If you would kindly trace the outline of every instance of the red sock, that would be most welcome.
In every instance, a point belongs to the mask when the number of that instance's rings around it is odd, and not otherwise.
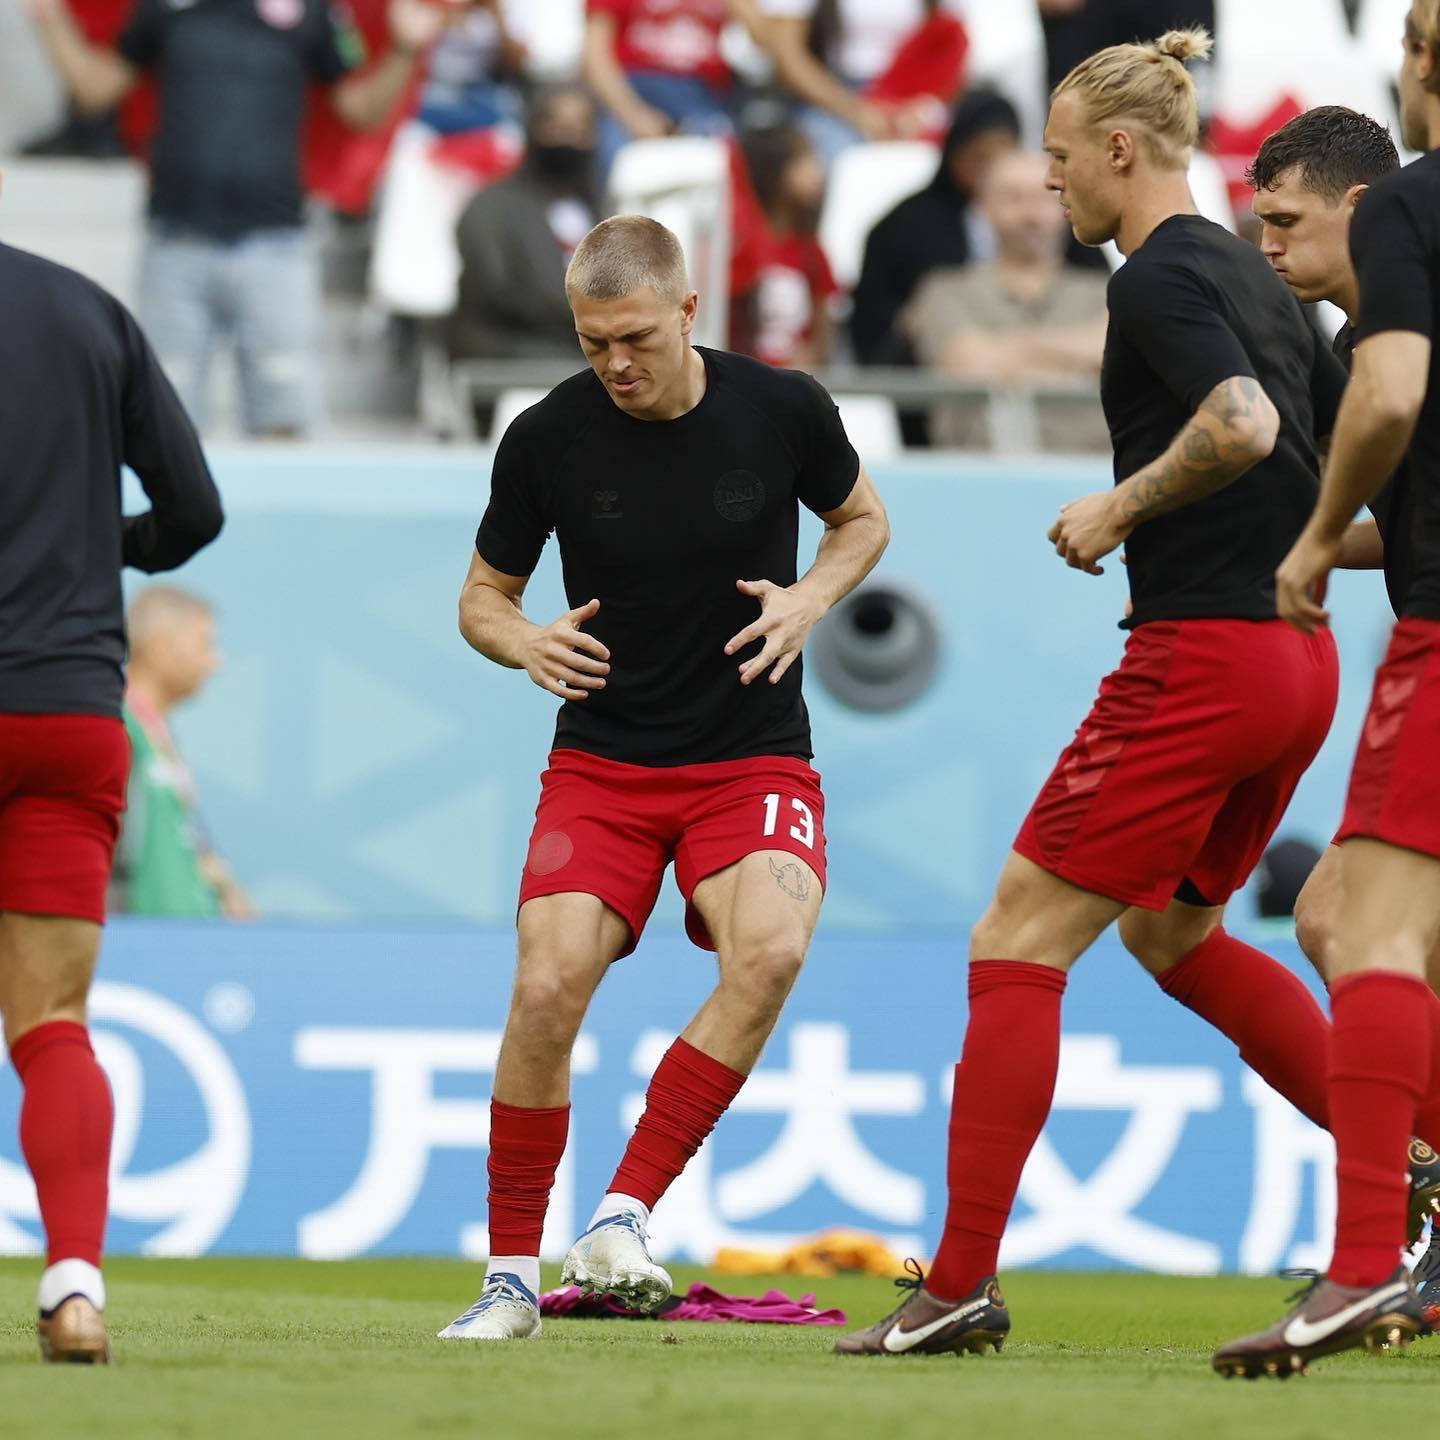
[[[555,1176],[566,1145],[570,1107],[534,1108],[512,1106],[492,1099],[488,1164],[489,1182],[489,1235],[491,1255],[538,1256],[546,1211]]]
[[[1061,1001],[1066,983],[1066,973],[1041,965],[1000,960],[972,961],[969,976],[970,1015],[961,1061],[956,1067],[949,1130],[948,1180],[949,1198],[944,1234],[925,1283],[932,1294],[947,1299],[961,1299],[997,1269],[1000,1242],[1010,1214],[1023,1166],[1048,1116],[1058,1067]]]
[[[608,1190],[629,1195],[652,1208],[702,1144],[747,1078],[678,1037],[657,1066],[647,1091],[645,1109]]]
[[[1429,989],[1419,977],[1371,970],[1339,979],[1331,988],[1333,1023],[1329,1086],[1330,1112],[1337,1153],[1338,1206],[1334,1255],[1327,1275],[1338,1284],[1369,1287],[1381,1283],[1396,1269],[1405,1238],[1408,1201],[1406,1158],[1418,1101],[1430,1072],[1430,1022],[1422,992]]]
[[[19,1126],[21,1147],[37,1189],[40,1212],[47,1239],[47,1265],[76,1258],[100,1266],[108,1203],[108,1173],[113,1121],[113,1101],[108,1081],[94,1054],[85,1025],[63,1019],[42,1024],[22,1034],[10,1048],[10,1056],[24,1087]]]
[[[1424,1008],[1429,1026],[1430,1042],[1430,1070],[1425,1092],[1417,1109],[1414,1134],[1436,1151],[1440,1153],[1440,998],[1427,984]]]
[[[1332,1030],[1316,1000],[1297,976],[1275,960],[1217,927],[1205,940],[1156,978],[1164,991],[1224,1033],[1235,1044],[1244,1063],[1315,1123],[1328,1130],[1327,1064]]]

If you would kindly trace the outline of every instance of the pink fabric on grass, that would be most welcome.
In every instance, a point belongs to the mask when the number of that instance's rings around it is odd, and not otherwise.
[[[816,1296],[808,1293],[797,1300],[774,1288],[761,1297],[731,1296],[697,1281],[683,1297],[673,1296],[654,1312],[631,1311],[609,1296],[584,1296],[576,1286],[543,1293],[540,1298],[540,1311],[545,1317],[684,1321],[835,1325],[847,1324],[847,1314],[835,1309],[820,1311],[815,1308]]]

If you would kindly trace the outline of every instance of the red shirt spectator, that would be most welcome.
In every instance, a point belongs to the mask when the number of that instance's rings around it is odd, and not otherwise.
[[[731,74],[720,48],[720,35],[732,16],[727,0],[587,0],[588,13],[612,16],[616,31],[616,52],[621,68],[698,77],[717,87],[729,86]]]
[[[754,355],[767,363],[780,367],[810,369],[828,360],[829,334],[828,316],[830,302],[840,289],[826,256],[814,234],[794,231],[772,236],[768,255],[760,273],[754,299],[755,311]]]

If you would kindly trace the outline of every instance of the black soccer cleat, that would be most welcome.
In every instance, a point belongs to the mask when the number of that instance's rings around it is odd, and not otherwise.
[[[1384,1283],[1374,1287],[1340,1286],[1317,1274],[1303,1291],[1289,1297],[1300,1302],[1270,1329],[1232,1341],[1215,1352],[1211,1365],[1220,1376],[1253,1379],[1265,1376],[1281,1379],[1306,1372],[1310,1360],[1361,1347],[1373,1351],[1388,1347],[1404,1348],[1420,1333],[1423,1323],[1419,1301],[1407,1270],[1401,1265]]]
[[[968,1297],[953,1301],[939,1299],[925,1288],[923,1271],[914,1259],[906,1259],[909,1276],[896,1279],[896,1287],[910,1292],[893,1312],[867,1328],[840,1337],[833,1350],[841,1355],[882,1355],[968,1353],[982,1355],[988,1347],[999,1353],[1010,1330],[1010,1316],[994,1276],[982,1280]]]
[[[1408,1146],[1407,1161],[1410,1187],[1409,1198],[1407,1244],[1412,1246],[1420,1240],[1426,1218],[1440,1223],[1440,1155],[1425,1142],[1413,1137]]]

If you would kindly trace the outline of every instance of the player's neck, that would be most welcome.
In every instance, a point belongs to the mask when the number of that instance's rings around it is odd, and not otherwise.
[[[1332,303],[1342,310],[1351,326],[1356,323],[1359,305],[1358,281],[1352,272],[1350,278],[1339,285],[1333,295],[1328,297]]]
[[[666,391],[655,408],[642,418],[665,421],[677,419],[696,408],[705,394],[707,383],[706,367],[702,355],[692,346],[688,346],[682,371],[672,387]]]
[[[132,661],[127,678],[129,697],[133,703],[137,699],[141,708],[146,708],[164,719],[177,701],[164,686],[160,684],[142,668],[138,670]]]
[[[1134,253],[1160,224],[1176,215],[1199,215],[1185,171],[1177,171],[1158,176],[1125,209],[1114,237],[1118,249],[1127,257]]]

